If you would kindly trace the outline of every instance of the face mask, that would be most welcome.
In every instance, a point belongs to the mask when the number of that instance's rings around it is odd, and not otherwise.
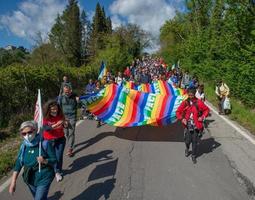
[[[26,134],[24,137],[25,140],[29,142],[30,142],[35,138],[35,134]]]
[[[54,117],[56,117],[58,113],[56,112],[51,112],[50,114]]]

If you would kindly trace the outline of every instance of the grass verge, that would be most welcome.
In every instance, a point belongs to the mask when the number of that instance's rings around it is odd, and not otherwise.
[[[4,176],[13,168],[16,158],[20,144],[21,140],[22,139],[18,136],[14,137],[10,137],[5,139],[0,142],[0,150],[1,154],[0,155],[0,179]]]
[[[231,104],[232,106],[232,110],[230,115],[228,115],[230,119],[231,119],[238,122],[241,125],[247,129],[254,135],[255,135],[255,112],[250,109],[246,107],[239,101],[233,98],[230,98]],[[206,97],[214,106],[218,107],[218,101],[215,92],[215,88],[212,87],[212,85],[208,84],[205,84],[205,91]]]

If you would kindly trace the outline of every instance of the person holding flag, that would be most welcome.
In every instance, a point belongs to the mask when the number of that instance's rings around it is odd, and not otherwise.
[[[40,90],[38,96],[36,107],[35,115],[35,119],[38,120],[37,122],[33,121],[26,121],[21,124],[19,130],[20,134],[23,138],[23,141],[20,147],[16,161],[15,165],[14,170],[9,188],[9,192],[12,196],[16,189],[16,184],[18,176],[22,168],[24,169],[23,175],[23,179],[29,188],[35,200],[43,200],[47,199],[48,192],[51,184],[55,176],[54,170],[54,166],[56,162],[56,158],[55,153],[51,145],[48,146],[47,149],[42,148],[41,141],[42,137],[40,133],[42,129],[42,114],[41,103]]]

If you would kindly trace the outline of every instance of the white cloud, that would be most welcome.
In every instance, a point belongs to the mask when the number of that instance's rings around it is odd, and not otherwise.
[[[113,23],[113,27],[125,23],[119,19],[123,18],[127,19],[127,23],[134,23],[140,25],[141,28],[151,33],[154,39],[158,37],[160,32],[160,28],[165,22],[165,21],[174,17],[176,13],[175,14],[176,9],[181,10],[184,2],[184,0],[114,0],[110,7],[110,10],[112,14],[111,18]],[[156,41],[159,41],[156,39],[153,45],[153,50],[158,50],[159,47]]]
[[[113,15],[114,16],[118,15],[127,18],[128,23],[135,23],[139,25],[145,30],[153,34],[153,36],[158,36],[159,34],[159,30],[166,20],[174,17],[175,13],[175,8],[173,3],[165,0],[115,0],[110,7],[110,10]]]
[[[123,24],[125,23],[120,19],[118,15],[113,15],[112,17],[111,15],[112,27],[114,29],[122,25]]]
[[[51,28],[55,21],[56,16],[64,10],[66,4],[66,0],[26,0],[19,4],[18,9],[9,14],[3,15],[0,16],[0,27],[6,29],[11,32],[15,35],[19,37],[24,38],[32,42],[33,38],[35,37],[36,33],[41,32],[43,39],[46,39],[49,32]]]

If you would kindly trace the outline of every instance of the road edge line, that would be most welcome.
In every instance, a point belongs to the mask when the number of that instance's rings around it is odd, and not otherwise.
[[[218,116],[222,119],[230,126],[233,128],[245,138],[251,142],[251,143],[255,145],[255,139],[248,134],[247,132],[250,132],[248,131],[246,132],[233,123],[231,120],[222,115],[219,115],[217,110],[213,107],[211,103],[207,101],[206,103],[207,105],[210,109],[211,110]]]

